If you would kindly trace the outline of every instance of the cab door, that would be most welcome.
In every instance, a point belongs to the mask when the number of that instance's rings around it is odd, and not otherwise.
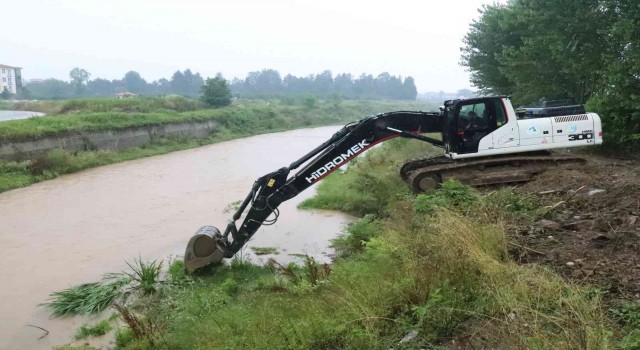
[[[493,148],[495,149],[511,147],[515,147],[519,145],[519,135],[517,119],[515,114],[511,115],[510,111],[514,111],[509,99],[505,98],[495,100],[494,105],[496,113],[496,129],[492,134],[492,138]]]
[[[493,148],[493,138],[491,134],[504,125],[506,119],[504,114],[504,110],[500,104],[501,98],[478,98],[480,99],[461,100],[455,105],[454,121],[449,127],[451,138],[451,147],[452,153],[463,154],[476,153]]]

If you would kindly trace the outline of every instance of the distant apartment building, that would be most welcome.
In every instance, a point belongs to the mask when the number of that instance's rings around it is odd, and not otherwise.
[[[0,92],[6,90],[13,94],[17,94],[21,90],[22,86],[21,68],[0,64]]]

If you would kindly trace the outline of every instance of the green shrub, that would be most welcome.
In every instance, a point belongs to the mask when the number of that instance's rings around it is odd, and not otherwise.
[[[479,198],[470,186],[466,186],[455,180],[448,180],[443,183],[442,186],[432,193],[418,195],[415,200],[414,207],[417,212],[431,214],[435,213],[438,208],[450,208],[465,209],[470,207],[477,202]]]
[[[184,281],[187,277],[185,273],[184,261],[182,260],[175,260],[169,265],[168,272],[170,281],[175,284],[178,284]]]
[[[618,155],[628,152],[636,152],[640,151],[640,110],[638,109],[637,94],[637,80],[632,83],[626,82],[625,86],[610,86],[610,91],[591,97],[586,106],[587,110],[598,113],[601,118],[603,130],[603,141],[602,150],[606,153],[610,153]],[[631,76],[625,78],[627,79],[634,80]],[[626,88],[626,92],[622,93]]]
[[[304,94],[300,96],[301,105],[302,104],[306,109],[311,109],[315,107],[317,101],[316,97],[310,94]]]
[[[116,345],[118,349],[124,348],[130,343],[131,343],[134,337],[133,332],[130,327],[124,327],[117,330],[115,336]]]
[[[374,215],[365,215],[365,216],[349,226],[346,231],[333,240],[332,241],[332,245],[335,249],[338,256],[341,257],[346,257],[363,251],[367,242],[369,242],[371,238],[378,236],[381,230],[379,226],[379,222],[377,222]]]
[[[75,332],[74,337],[77,340],[85,338],[91,336],[95,337],[104,335],[109,332],[112,328],[111,324],[110,324],[109,320],[104,320],[92,326],[82,326]]]
[[[479,207],[468,210],[469,215],[482,218],[488,222],[500,222],[509,227],[520,227],[528,225],[542,218],[548,212],[533,196],[520,194],[515,192],[510,188],[504,188],[483,196],[479,202]]]
[[[132,272],[125,272],[131,279],[131,280],[137,284],[136,288],[138,288],[142,291],[144,295],[155,293],[160,282],[159,278],[162,270],[163,261],[158,262],[157,260],[146,262],[139,257],[137,260],[135,258],[133,264],[126,262]]]
[[[226,80],[219,74],[213,78],[207,78],[204,85],[201,88],[202,97],[202,101],[208,106],[215,107],[223,107],[231,104],[231,92],[228,85]]]

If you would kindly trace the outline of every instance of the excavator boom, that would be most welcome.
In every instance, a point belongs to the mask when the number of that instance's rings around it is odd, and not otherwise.
[[[189,274],[202,267],[220,262],[224,258],[231,258],[243,247],[261,226],[275,223],[279,214],[278,208],[281,203],[293,198],[358,155],[377,144],[395,137],[412,138],[442,146],[442,141],[422,135],[424,133],[442,132],[443,124],[443,113],[429,112],[398,111],[375,115],[347,125],[335,133],[331,138],[288,166],[284,167],[258,178],[222,233],[213,226],[202,227],[189,241],[185,254],[185,267]],[[238,228],[237,223],[245,213],[244,219]],[[302,166],[303,167],[290,177],[291,172]]]

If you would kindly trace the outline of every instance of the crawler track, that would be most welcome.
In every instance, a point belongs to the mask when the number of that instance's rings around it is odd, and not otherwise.
[[[413,192],[420,193],[434,189],[443,181],[450,179],[455,179],[468,185],[479,186],[510,183],[525,182],[532,180],[535,176],[554,166],[565,164],[585,163],[585,159],[570,155],[558,155],[545,152],[528,153],[504,155],[477,159],[477,158],[454,160],[446,157],[424,158],[411,160],[403,164],[400,170],[401,177],[411,186]]]

